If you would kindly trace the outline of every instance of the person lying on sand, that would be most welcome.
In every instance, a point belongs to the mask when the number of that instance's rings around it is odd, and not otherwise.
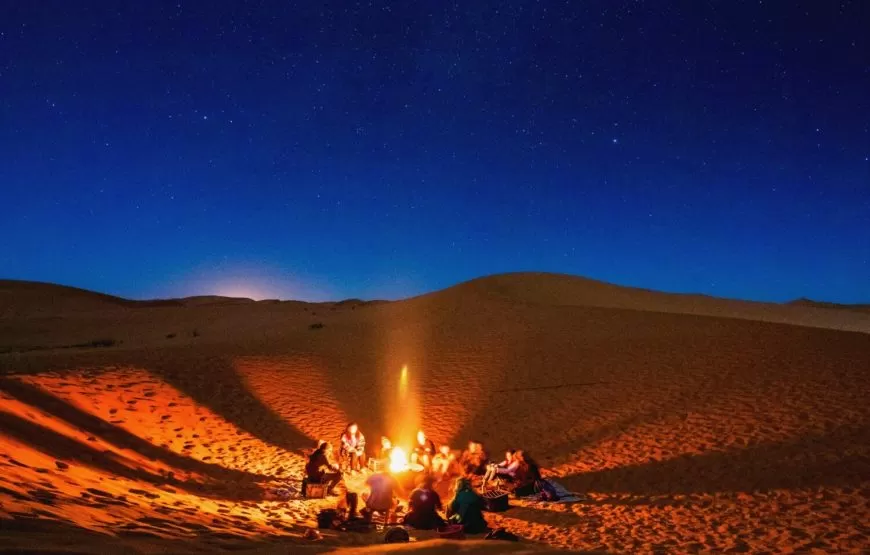
[[[432,459],[436,451],[434,443],[428,438],[422,430],[417,432],[417,442],[411,454],[411,462],[414,463],[421,464],[425,469],[430,470]]]
[[[444,519],[440,516],[439,511],[442,510],[442,503],[439,495],[434,489],[435,478],[430,474],[424,477],[422,483],[415,489],[412,492],[409,499],[409,510],[404,519],[404,524],[417,529],[426,530],[430,530],[442,527],[444,524]]]
[[[331,450],[330,444],[325,441],[321,441],[318,447],[311,454],[305,467],[306,477],[305,482],[310,483],[324,484],[327,486],[326,491],[327,495],[334,495],[334,487],[341,481],[342,477],[337,464],[331,463],[328,455]]]
[[[455,483],[455,493],[447,508],[448,521],[463,525],[464,532],[471,534],[483,533],[488,530],[488,525],[483,514],[484,506],[484,500],[473,488],[470,479],[460,476]]]
[[[473,476],[475,475],[482,476],[486,473],[488,461],[488,456],[482,444],[476,441],[470,441],[467,448],[462,454],[459,462],[463,473],[467,476]]]
[[[349,423],[346,428],[340,439],[341,443],[340,454],[340,458],[352,472],[358,472],[365,468],[366,463],[365,446],[365,437],[360,431],[357,423]]]

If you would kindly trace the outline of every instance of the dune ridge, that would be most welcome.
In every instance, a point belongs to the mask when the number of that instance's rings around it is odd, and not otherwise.
[[[789,302],[788,305],[795,306],[809,307],[830,309],[839,310],[849,310],[863,312],[870,312],[870,304],[847,304],[819,301],[806,298],[801,298]]]
[[[706,295],[687,293],[666,293],[647,289],[615,285],[601,281],[571,275],[537,272],[517,272],[480,277],[441,290],[398,302],[413,302],[430,298],[441,299],[456,295],[463,297],[481,297],[505,301],[560,306],[581,306],[635,310],[753,320],[870,333],[870,304],[850,305],[800,299],[781,304],[718,298]],[[361,307],[384,304],[389,301],[352,299],[314,303],[273,299],[257,301],[251,299],[205,295],[174,299],[132,300],[67,286],[36,282],[0,280],[0,318],[83,311],[99,312],[108,308],[138,309],[172,307],[211,307],[225,305],[270,304],[292,303],[311,307]]]

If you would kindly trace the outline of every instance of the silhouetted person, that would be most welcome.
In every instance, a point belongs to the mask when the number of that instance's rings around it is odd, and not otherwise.
[[[404,524],[418,529],[429,530],[440,528],[445,522],[438,512],[442,509],[442,503],[439,495],[433,488],[435,478],[431,475],[426,475],[423,480],[420,486],[412,491],[409,500],[409,511],[404,520]]]
[[[386,472],[378,472],[373,474],[366,480],[366,484],[369,488],[369,492],[363,494],[363,498],[369,511],[375,511],[383,513],[389,513],[396,505],[396,496],[402,494],[402,490],[401,486],[392,475]]]
[[[342,476],[338,470],[338,466],[330,462],[328,456],[328,452],[331,447],[328,442],[322,441],[318,447],[311,454],[305,467],[306,477],[306,483],[326,484],[326,493],[331,496],[334,492],[333,489],[341,480]]]

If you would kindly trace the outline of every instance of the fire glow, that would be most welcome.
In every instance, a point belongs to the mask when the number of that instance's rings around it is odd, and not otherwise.
[[[409,461],[407,453],[400,447],[394,447],[390,454],[390,461],[389,468],[391,472],[398,473],[406,471],[409,467]]]
[[[411,451],[394,444],[399,442],[404,443],[410,440],[412,427],[417,423],[416,410],[416,405],[413,401],[413,393],[410,387],[410,375],[409,368],[407,364],[401,367],[398,377],[397,389],[395,389],[395,402],[391,408],[391,414],[388,414],[388,419],[396,423],[395,427],[392,431],[392,438],[399,440],[394,442],[389,457],[388,468],[391,473],[400,474],[417,467],[410,462],[409,452]]]

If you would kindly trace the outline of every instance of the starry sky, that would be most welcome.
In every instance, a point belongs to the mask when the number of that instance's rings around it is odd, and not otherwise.
[[[318,300],[351,297],[397,298],[440,288],[484,274],[529,270],[572,273],[626,285],[778,302],[804,296],[840,302],[870,301],[870,3],[863,1],[619,0],[420,2],[162,1],[135,2],[24,0],[0,2],[0,277],[57,282],[135,298],[211,293]]]

